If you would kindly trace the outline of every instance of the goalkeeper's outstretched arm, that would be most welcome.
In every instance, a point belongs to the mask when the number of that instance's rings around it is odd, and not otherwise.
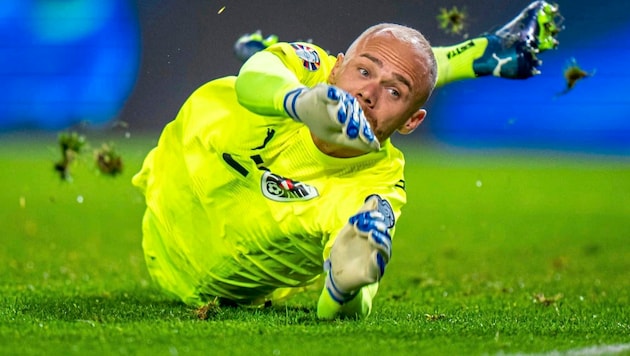
[[[325,320],[333,319],[339,316],[354,317],[365,317],[370,314],[372,307],[372,300],[378,289],[378,282],[384,276],[385,268],[391,257],[392,247],[392,241],[385,215],[378,209],[382,199],[376,195],[368,197],[358,213],[352,216],[336,238],[331,249],[329,258],[325,261],[326,281],[318,302],[317,312],[318,318]]]

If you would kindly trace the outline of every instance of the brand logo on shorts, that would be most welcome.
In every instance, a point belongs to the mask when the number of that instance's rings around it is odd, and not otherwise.
[[[302,45],[303,44],[292,43],[291,45],[295,51],[297,55],[302,61],[303,66],[310,71],[316,71],[320,66],[320,58],[316,50],[308,46]]]
[[[261,187],[263,195],[269,199],[280,202],[299,201],[305,201],[317,197],[319,194],[316,188],[309,185],[288,179],[272,173],[266,170],[261,177]]]

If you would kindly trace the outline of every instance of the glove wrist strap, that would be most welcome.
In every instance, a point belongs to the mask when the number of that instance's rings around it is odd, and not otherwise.
[[[329,270],[325,282],[325,287],[329,294],[333,300],[341,305],[350,301],[358,294],[358,291],[348,292],[344,291],[337,286],[334,281],[332,274],[332,270]]]
[[[297,114],[295,106],[297,97],[301,94],[304,88],[298,88],[288,92],[285,96],[283,106],[288,115],[296,121],[301,122],[301,118]]]

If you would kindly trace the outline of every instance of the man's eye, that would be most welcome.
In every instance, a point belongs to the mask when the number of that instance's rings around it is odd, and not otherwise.
[[[397,90],[392,88],[390,89],[389,90],[389,91],[392,96],[397,98],[401,96],[400,92]]]
[[[368,71],[367,70],[363,68],[359,68],[359,72],[362,76],[366,76],[368,75]]]

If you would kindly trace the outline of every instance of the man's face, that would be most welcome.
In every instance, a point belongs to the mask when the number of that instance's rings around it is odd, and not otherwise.
[[[367,38],[357,46],[355,51],[349,52],[347,56],[339,55],[337,61],[329,79],[330,83],[348,92],[358,100],[377,138],[382,142],[391,136],[395,130],[399,130],[404,133],[413,131],[420,123],[424,117],[424,110],[419,110],[431,86],[428,82],[427,66],[420,56],[405,43],[400,41],[388,34],[381,34]]]

